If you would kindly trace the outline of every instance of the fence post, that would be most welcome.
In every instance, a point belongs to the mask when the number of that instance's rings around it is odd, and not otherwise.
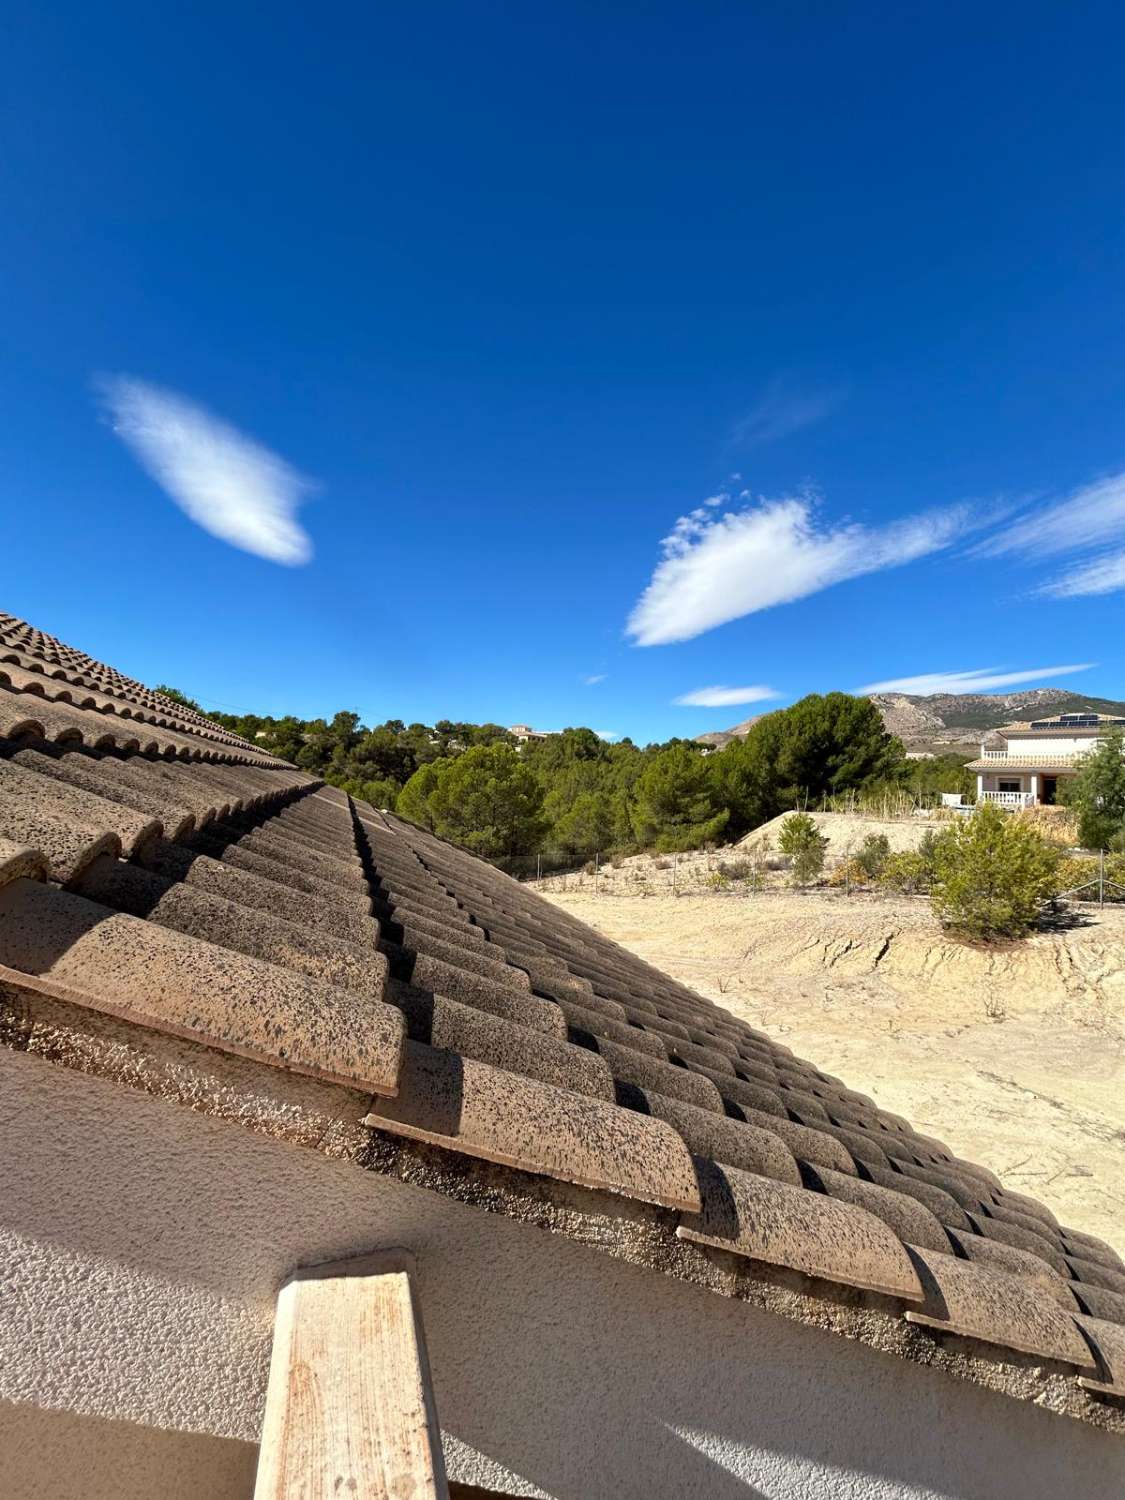
[[[541,886],[541,854],[537,854],[537,861],[536,884],[538,890]]]
[[[1099,875],[1098,882],[1099,898],[1098,903],[1100,908],[1104,906],[1104,870],[1105,852],[1102,848],[1099,852]]]
[[[677,882],[678,854],[674,854],[673,857],[671,883],[672,893],[674,897],[677,895]]]
[[[594,876],[594,894],[597,895],[598,891],[598,883],[599,869],[600,853],[596,851],[594,865],[595,863]]]

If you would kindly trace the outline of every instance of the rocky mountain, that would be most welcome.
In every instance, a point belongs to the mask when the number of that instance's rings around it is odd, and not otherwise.
[[[745,736],[753,725],[763,716],[759,714],[750,717],[727,730],[707,732],[695,737],[695,742],[716,748],[720,748],[734,739]]]
[[[954,751],[976,747],[987,734],[1013,721],[1070,712],[1088,711],[1125,716],[1125,702],[1081,695],[1061,688],[1037,688],[1006,694],[871,694],[871,700],[880,711],[887,731],[898,736],[910,750]],[[746,734],[761,715],[757,715],[727,730],[710,732],[696,737],[700,743],[718,747]]]

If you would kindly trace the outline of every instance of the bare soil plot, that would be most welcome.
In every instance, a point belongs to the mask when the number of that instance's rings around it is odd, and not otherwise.
[[[946,1142],[961,1155],[988,1164],[1011,1186],[1047,1202],[1061,1220],[1103,1237],[1125,1252],[1125,911],[1090,909],[1083,925],[996,950],[967,946],[942,935],[925,901],[790,892],[753,895],[595,896],[588,890],[543,894],[668,973],[792,1046],[799,1053]]]

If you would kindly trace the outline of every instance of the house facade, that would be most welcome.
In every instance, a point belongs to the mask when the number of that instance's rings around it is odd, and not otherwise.
[[[549,737],[547,732],[540,731],[526,724],[517,724],[509,727],[509,732],[515,740],[518,748],[522,748],[526,743],[544,741]]]
[[[1125,728],[1125,719],[1085,712],[1065,713],[1028,722],[1014,723],[996,732],[1003,740],[1003,748],[989,748],[982,742],[980,757],[965,768],[977,775],[977,805],[989,802],[1012,809],[1057,803],[1062,782],[1076,775],[1083,757],[1089,754],[1109,728]]]

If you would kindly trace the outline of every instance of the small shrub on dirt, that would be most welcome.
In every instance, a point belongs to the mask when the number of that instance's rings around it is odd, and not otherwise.
[[[729,878],[720,870],[716,870],[700,878],[700,885],[706,889],[717,891],[727,889],[730,884]]]
[[[920,851],[902,851],[890,855],[884,863],[879,874],[879,884],[888,890],[902,894],[915,894],[928,890],[932,883],[932,866]]]
[[[1098,863],[1096,859],[1081,857],[1065,857],[1059,860],[1056,872],[1056,892],[1061,894],[1073,891],[1076,887],[1080,887],[1098,879]],[[1083,890],[1079,899],[1086,899],[1091,893]]]
[[[749,879],[754,875],[758,867],[753,860],[742,858],[719,861],[717,868],[727,879],[733,881]]]
[[[672,868],[672,860],[661,857],[653,860],[653,865],[656,870],[666,870]]]
[[[1097,858],[1076,856],[1062,859],[1059,863],[1056,880],[1056,890],[1061,895],[1073,893],[1077,887],[1083,887],[1073,899],[1084,901],[1095,901],[1099,899],[1099,862]],[[1111,854],[1105,857],[1102,876],[1101,898],[1107,902],[1125,902],[1125,855]]]
[[[891,847],[887,835],[873,832],[867,835],[855,856],[855,861],[862,869],[867,877],[874,879],[878,877],[891,853]]]
[[[1047,842],[1060,848],[1072,848],[1078,843],[1078,832],[1077,819],[1072,811],[1062,806],[1036,806],[1023,809],[1015,815],[1018,820],[1036,830]]]
[[[987,804],[942,837],[935,848],[936,881],[932,898],[935,911],[944,928],[984,941],[1025,936],[1035,924],[1046,902],[1055,895],[1058,853],[1030,827]]]
[[[856,858],[841,860],[831,872],[827,881],[828,885],[835,888],[868,884],[868,873]]]
[[[809,884],[823,872],[828,839],[820,831],[814,819],[807,814],[798,812],[788,816],[781,825],[778,842],[782,852],[790,856],[794,884],[801,886]]]

